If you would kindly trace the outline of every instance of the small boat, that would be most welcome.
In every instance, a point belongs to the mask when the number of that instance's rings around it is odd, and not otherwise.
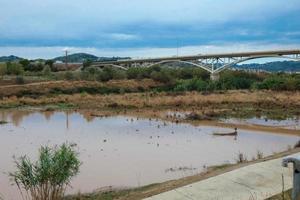
[[[237,128],[235,128],[234,132],[224,133],[213,133],[214,136],[237,136],[238,132],[237,133]]]

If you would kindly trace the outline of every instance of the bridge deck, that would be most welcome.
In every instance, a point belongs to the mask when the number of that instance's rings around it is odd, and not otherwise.
[[[131,64],[136,63],[151,62],[172,61],[178,60],[185,61],[195,60],[202,59],[223,58],[244,57],[248,57],[263,56],[261,57],[268,56],[274,56],[295,55],[300,55],[300,49],[296,49],[294,50],[287,50],[267,51],[263,51],[247,52],[231,53],[211,54],[203,54],[189,56],[167,57],[156,58],[136,59],[122,60],[114,61],[96,62],[93,64],[104,64],[102,65],[109,64]]]

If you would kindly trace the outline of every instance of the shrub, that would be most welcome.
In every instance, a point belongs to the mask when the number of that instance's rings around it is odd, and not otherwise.
[[[152,71],[150,75],[151,79],[153,79],[153,80],[168,84],[172,84],[176,81],[173,80],[175,80],[173,76],[172,75],[170,69],[169,71],[165,69],[164,69],[160,71]]]
[[[67,72],[64,74],[64,78],[67,80],[73,80],[74,78],[74,76],[72,72]]]
[[[51,70],[50,66],[46,65],[43,70],[43,75],[46,76],[50,76],[51,74]]]
[[[243,163],[248,161],[247,158],[243,153],[240,152],[237,154],[236,163]]]
[[[114,71],[113,69],[109,67],[105,67],[103,70],[97,73],[96,78],[99,81],[103,81],[105,82],[110,80],[113,79],[114,75]]]
[[[85,70],[91,75],[93,75],[97,73],[98,69],[99,68],[93,67],[89,67]]]
[[[136,79],[138,76],[139,72],[138,68],[132,67],[127,70],[127,75],[128,79]]]
[[[177,83],[175,88],[173,89],[176,91],[203,91],[207,90],[208,86],[208,83],[200,79],[194,78],[195,79],[186,80],[182,80],[178,82]]]
[[[84,61],[83,64],[83,68],[84,68],[88,67],[92,65],[92,60],[88,59]]]
[[[5,63],[0,63],[0,76],[2,80],[3,78],[3,77],[7,72],[7,67]]]
[[[137,67],[132,67],[127,70],[127,75],[128,79],[137,79],[150,78],[150,75],[152,71],[156,71],[159,69],[156,67],[147,68]]]
[[[20,85],[25,83],[25,81],[23,77],[24,76],[17,76],[15,80],[16,84],[20,84]]]
[[[89,80],[90,74],[89,73],[85,71],[81,71],[80,74],[80,79],[83,80]]]
[[[294,146],[294,148],[299,148],[300,146],[300,139]]]
[[[12,75],[20,75],[24,73],[24,69],[23,69],[22,65],[18,64],[20,63],[12,62],[7,62],[6,64],[7,70],[7,74]]]
[[[45,65],[43,65],[45,64],[41,62],[37,62],[35,63],[31,63],[29,64],[25,67],[24,68],[25,71],[38,72],[43,70]]]
[[[19,65],[20,63],[22,65],[24,69],[26,69],[30,63],[30,61],[26,59],[23,59],[19,61]]]
[[[126,79],[127,78],[127,74],[126,71],[122,70],[114,70],[113,75],[113,79],[119,80]]]
[[[27,156],[23,156],[15,160],[16,168],[17,168],[15,172],[9,173],[12,182],[17,185],[18,189],[22,195],[23,199],[42,200],[61,200],[68,185],[70,184],[71,178],[78,174],[79,170],[80,162],[78,158],[78,153],[74,149],[74,145],[63,144],[58,147],[51,148],[47,146],[40,148],[39,153],[38,161],[32,162]],[[22,193],[25,189],[26,193]]]
[[[45,63],[45,65],[47,65],[52,69],[54,62],[53,60],[46,60]]]

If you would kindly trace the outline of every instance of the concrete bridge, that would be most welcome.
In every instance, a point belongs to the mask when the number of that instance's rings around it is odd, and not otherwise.
[[[180,63],[189,65],[201,68],[211,73],[211,79],[214,80],[218,79],[220,72],[236,64],[244,62],[250,60],[261,58],[282,58],[300,61],[300,49],[295,49],[293,50],[279,50],[265,51],[243,52],[232,53],[210,54],[203,54],[188,56],[163,57],[157,58],[136,59],[120,60],[115,61],[95,62],[91,65],[97,67],[103,67],[107,66],[119,68],[125,70],[131,67],[150,67],[170,63]]]

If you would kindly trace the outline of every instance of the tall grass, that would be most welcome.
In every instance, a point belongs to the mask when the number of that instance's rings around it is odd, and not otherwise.
[[[237,164],[247,162],[248,161],[246,155],[240,152],[237,154],[236,162]]]
[[[19,191],[23,199],[42,200],[60,200],[63,198],[66,188],[70,185],[71,178],[78,174],[79,170],[80,162],[78,158],[78,153],[74,150],[75,144],[62,144],[61,146],[52,148],[47,146],[42,146],[39,151],[39,155],[38,160],[34,162],[29,159],[26,155],[19,158],[15,160],[16,168],[17,168],[15,172],[9,173],[12,182],[17,185]]]

